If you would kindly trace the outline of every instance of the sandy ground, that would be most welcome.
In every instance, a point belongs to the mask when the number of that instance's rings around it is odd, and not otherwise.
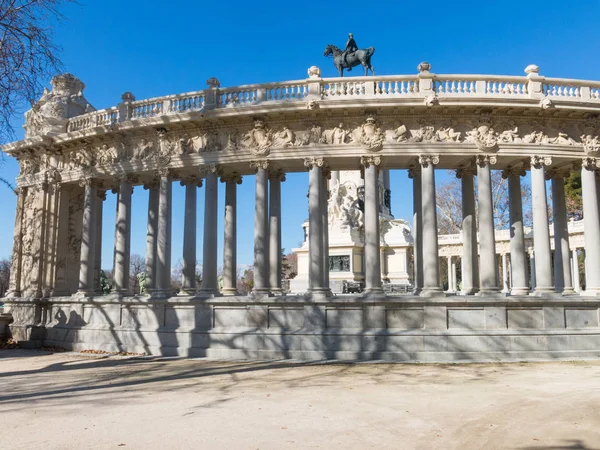
[[[52,354],[38,351],[0,350],[0,449],[76,449],[99,448],[152,449],[333,449],[413,449],[600,449],[600,362],[533,363],[448,365],[329,364],[260,363],[170,359],[141,359],[90,356],[72,353]]]

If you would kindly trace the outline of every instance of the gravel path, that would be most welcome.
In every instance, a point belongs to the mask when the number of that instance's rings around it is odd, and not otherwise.
[[[198,360],[103,357],[73,353],[51,354],[39,351],[0,350],[0,447],[13,450],[37,448],[54,449],[119,448],[132,449],[330,449],[337,448],[360,449],[600,449],[600,361],[549,363],[444,365],[340,364],[297,364],[286,362],[225,362]]]

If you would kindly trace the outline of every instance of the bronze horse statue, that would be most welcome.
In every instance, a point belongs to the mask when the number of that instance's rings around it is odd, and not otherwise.
[[[360,65],[364,66],[366,76],[368,75],[368,71],[371,70],[372,75],[375,75],[373,67],[371,65],[371,57],[376,49],[373,46],[366,49],[360,49],[352,53],[348,54],[345,62],[343,56],[343,51],[336,46],[331,44],[326,47],[323,55],[327,57],[333,54],[334,64],[338,71],[340,77],[343,77],[343,70],[351,68]]]

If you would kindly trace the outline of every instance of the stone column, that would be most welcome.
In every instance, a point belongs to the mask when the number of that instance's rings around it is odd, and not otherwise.
[[[479,274],[478,253],[477,230],[475,215],[475,204],[474,177],[476,169],[474,164],[471,163],[457,170],[456,176],[461,179],[462,207],[462,238],[463,246],[461,266],[462,270],[462,293],[465,295],[472,295],[479,291]]]
[[[79,286],[78,293],[88,296],[93,295],[94,291],[93,283],[94,279],[95,250],[96,248],[95,238],[96,232],[96,218],[97,190],[96,186],[90,178],[81,183],[85,187],[82,223],[82,229],[80,253],[79,280]]]
[[[115,287],[114,291],[120,295],[131,295],[129,283],[130,259],[131,214],[131,202],[133,189],[132,184],[132,179],[128,176],[122,176],[119,181],[119,192],[117,210],[117,220],[115,244],[115,256],[114,279]]]
[[[572,255],[571,260],[572,258],[573,282],[573,287],[576,293],[579,293],[581,290],[580,279],[579,266],[579,262],[578,257],[577,248],[576,248],[572,250]]]
[[[448,287],[447,292],[449,293],[453,293],[453,275],[452,271],[453,263],[452,256],[448,256],[446,257],[447,267],[447,281]]]
[[[17,204],[14,230],[13,237],[13,246],[10,273],[9,289],[5,296],[9,298],[21,297],[21,271],[23,255],[22,253],[23,225],[23,218],[25,213],[24,208],[26,194],[29,195],[28,188],[16,188],[17,200]]]
[[[390,173],[389,169],[382,169],[381,172],[382,179],[384,190],[384,206],[388,208],[388,213],[391,215],[392,214],[391,209],[391,200],[390,177]]]
[[[381,161],[380,156],[363,156],[361,159],[361,164],[364,168],[365,193],[364,212],[364,222],[365,242],[364,246],[365,264],[365,292],[369,294],[383,294],[381,275],[379,208],[379,198],[378,167]]]
[[[457,279],[456,260],[456,258],[452,258],[451,270],[452,276],[452,290],[453,294],[458,292]]]
[[[542,295],[555,292],[552,280],[552,257],[550,243],[547,196],[546,196],[545,173],[544,166],[549,166],[552,162],[550,157],[531,156],[531,178],[532,200],[533,223],[534,237],[534,250],[536,258],[536,286],[534,292],[535,295]]]
[[[150,190],[149,191],[148,215],[146,245],[145,276],[145,287],[146,293],[150,294],[157,286],[157,250],[159,195],[159,179],[155,179],[144,185],[144,189]]]
[[[280,170],[274,170],[269,173],[269,264],[270,272],[269,283],[271,291],[274,295],[282,295],[281,270],[281,210],[281,182],[285,180],[285,174]]]
[[[203,274],[201,291],[202,295],[214,296],[219,294],[217,271],[217,248],[218,230],[217,226],[218,212],[218,170],[216,166],[210,166],[205,169],[205,199],[204,222],[203,245]]]
[[[330,176],[330,191],[338,182],[339,184],[340,175],[340,171],[338,170],[332,170]]]
[[[331,293],[324,284],[324,256],[323,240],[322,236],[323,232],[323,215],[321,210],[322,202],[322,196],[321,192],[324,188],[323,166],[326,164],[322,158],[306,158],[304,161],[305,167],[309,168],[309,292],[314,296],[326,296]]]
[[[237,185],[242,183],[242,177],[236,172],[221,176],[221,182],[226,182],[225,206],[224,243],[223,266],[223,282],[222,295],[237,295],[237,239],[236,235],[237,231]]]
[[[421,165],[411,167],[408,172],[408,176],[413,179],[413,254],[414,286],[413,294],[417,295],[421,292],[423,285],[423,260],[422,231],[422,204],[421,197],[422,193],[421,170]]]
[[[506,253],[502,253],[501,258],[502,256],[502,283],[503,287],[502,292],[507,293],[511,292],[510,291],[509,281],[508,268],[508,256]]]
[[[182,284],[181,293],[187,295],[194,295],[197,289],[196,276],[196,236],[197,222],[197,189],[202,186],[202,181],[196,176],[188,176],[181,181],[181,185],[185,187],[186,192],[185,197],[184,230],[183,243],[183,253]]]
[[[554,255],[554,277],[556,290],[564,295],[570,295],[575,294],[572,283],[568,227],[568,223],[564,183],[565,178],[568,174],[555,171],[549,174],[552,181],[553,222],[554,232],[554,242],[555,246]]]
[[[420,296],[435,296],[443,294],[440,284],[439,253],[438,250],[438,237],[436,205],[435,178],[434,166],[439,163],[439,155],[420,155],[419,162],[421,166],[422,180],[422,231],[423,263],[423,286]]]
[[[496,157],[492,155],[477,155],[478,193],[479,239],[480,247],[480,290],[478,295],[484,296],[498,294],[500,290],[498,284],[497,274],[498,272],[495,244],[495,231],[493,211],[491,174],[490,165],[496,163]]]
[[[260,295],[266,295],[270,293],[269,278],[269,242],[268,233],[269,229],[268,206],[268,174],[267,170],[270,163],[266,160],[251,162],[251,167],[256,170],[256,188],[255,211],[254,236],[254,287],[253,292]]]
[[[158,214],[156,264],[156,293],[162,296],[170,296],[173,292],[171,285],[171,229],[172,207],[172,175],[170,171],[165,169],[159,172],[160,179],[159,184],[159,197]]]
[[[95,258],[94,267],[94,282],[93,280],[94,292],[98,295],[102,295],[101,277],[102,267],[102,238],[103,216],[103,205],[106,198],[106,190],[102,189],[97,189],[96,205],[96,209],[95,213],[96,217],[95,240],[95,250],[94,254]]]
[[[529,295],[528,279],[529,279],[525,246],[522,211],[522,197],[520,179],[521,176],[525,176],[525,170],[520,167],[514,167],[503,171],[502,176],[508,180],[509,205],[510,227],[510,247],[511,275],[512,285],[510,291],[510,295]]]
[[[535,291],[534,290],[536,286],[536,281],[535,256],[534,251],[533,249],[529,249],[530,269],[530,277],[531,291]]]
[[[581,172],[584,223],[585,263],[586,289],[583,295],[591,295],[596,296],[600,295],[600,220],[595,171],[600,165],[600,160],[592,157],[587,157],[582,159],[582,174]]]
[[[330,177],[330,171],[326,170],[323,170],[323,188],[321,191],[321,205],[320,209],[322,214],[323,235],[323,286],[328,289],[330,288],[329,271],[329,233],[328,210],[328,197],[329,199],[328,181]]]

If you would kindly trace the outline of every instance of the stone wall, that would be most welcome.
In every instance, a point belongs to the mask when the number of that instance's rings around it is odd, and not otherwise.
[[[418,297],[389,297],[382,299],[343,296],[320,302],[296,296],[270,298],[236,297],[205,299],[180,297],[158,300],[136,297],[121,299],[106,295],[94,300],[65,297],[44,301],[9,301],[6,306],[15,320],[10,329],[17,339],[76,350],[97,349],[108,351],[124,351],[169,356],[204,356],[214,358],[270,359],[286,358],[315,360],[320,359],[419,361],[467,361],[600,357],[599,300],[563,299],[542,300],[530,297],[497,299],[477,298],[455,298],[424,300]]]

